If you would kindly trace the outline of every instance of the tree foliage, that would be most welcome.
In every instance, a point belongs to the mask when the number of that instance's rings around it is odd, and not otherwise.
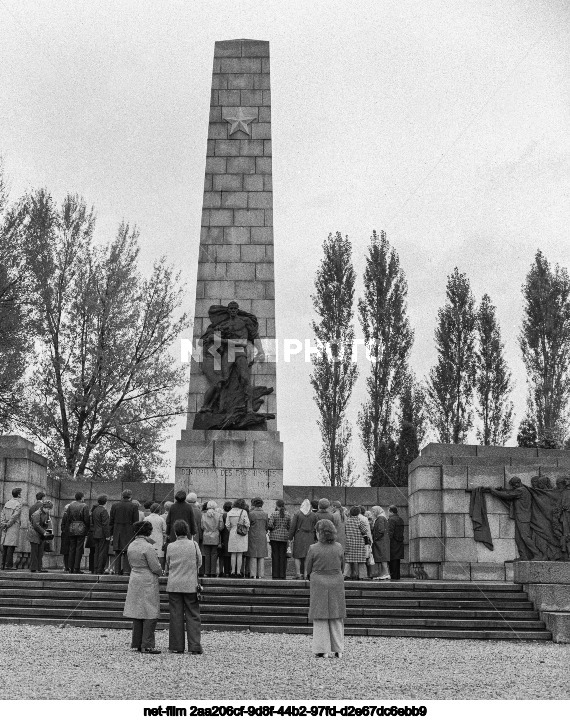
[[[366,381],[368,400],[363,404],[358,420],[361,441],[367,457],[369,481],[373,485],[387,485],[387,478],[393,474],[395,446],[393,438],[395,411],[406,377],[408,360],[414,337],[407,315],[407,282],[396,252],[390,245],[384,232],[379,235],[373,231],[366,261],[363,296],[358,303],[359,318],[370,363],[370,373]]]
[[[476,322],[478,345],[476,355],[476,392],[479,406],[477,411],[483,426],[477,430],[477,437],[482,445],[504,445],[510,437],[513,427],[513,405],[509,398],[512,388],[512,375],[507,366],[504,356],[504,346],[501,340],[501,335],[496,316],[496,308],[492,305],[490,297],[485,293],[477,313]]]
[[[11,427],[22,397],[24,376],[27,365],[27,355],[30,348],[23,282],[23,268],[18,247],[13,244],[11,237],[12,215],[8,207],[8,198],[2,163],[0,158],[0,433],[7,431]]]
[[[142,278],[138,270],[138,232],[122,222],[114,239],[102,248],[92,242],[96,216],[80,197],[68,195],[58,209],[48,192],[41,189],[22,198],[13,230],[25,258],[34,310],[32,318],[38,350],[33,373],[18,420],[21,427],[44,445],[52,465],[64,468],[72,476],[89,474],[112,479],[124,457],[135,458],[141,466],[154,467],[162,462],[160,446],[175,416],[185,411],[178,389],[184,378],[183,368],[176,367],[168,350],[188,324],[186,315],[173,319],[184,297],[178,278],[162,259],[155,263],[151,278]]]
[[[464,443],[473,421],[472,404],[475,379],[475,302],[467,276],[456,268],[448,278],[446,292],[447,302],[438,312],[438,323],[435,334],[435,340],[438,353],[437,364],[430,370],[427,390],[432,422],[441,443]]]
[[[318,353],[312,356],[313,369],[311,383],[319,413],[318,425],[323,443],[321,458],[323,465],[323,479],[332,486],[342,485],[352,477],[352,461],[350,457],[349,448],[351,434],[343,424],[347,407],[357,375],[357,366],[353,359],[354,330],[352,325],[355,275],[351,260],[352,248],[349,239],[338,232],[334,236],[330,234],[323,244],[323,257],[315,278],[315,293],[311,296],[314,308],[319,318],[312,326],[319,348]]]
[[[536,428],[539,446],[543,439],[561,448],[567,431],[566,413],[570,396],[570,279],[566,269],[556,265],[554,270],[539,249],[523,286],[524,312],[522,328],[519,341],[527,373],[528,393],[527,413]]]

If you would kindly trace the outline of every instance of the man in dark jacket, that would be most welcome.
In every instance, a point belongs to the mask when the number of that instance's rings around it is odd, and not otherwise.
[[[113,547],[116,556],[115,563],[115,572],[120,575],[124,573],[128,575],[131,569],[127,556],[127,549],[129,544],[135,535],[134,525],[139,521],[139,511],[137,506],[132,501],[132,492],[126,488],[122,494],[122,501],[112,504],[110,515],[110,527],[113,543]]]
[[[399,516],[397,507],[393,505],[389,506],[388,533],[390,540],[390,555],[389,568],[391,580],[400,580],[400,562],[404,557],[404,524],[403,519]]]
[[[29,519],[31,522],[32,515],[43,506],[43,500],[47,494],[41,490],[40,492],[36,493],[36,502],[29,509]]]
[[[176,536],[174,532],[174,523],[178,520],[183,520],[189,525],[189,537],[195,536],[198,532],[198,527],[196,523],[196,519],[192,505],[186,502],[186,492],[180,489],[175,496],[175,503],[170,507],[166,521],[167,529],[168,542],[172,542],[176,540]],[[198,510],[201,514],[199,507]]]
[[[80,569],[84,548],[85,540],[89,530],[90,524],[90,518],[87,505],[84,501],[84,494],[78,491],[75,495],[75,500],[70,504],[66,513],[67,517],[67,527],[69,535],[68,568],[70,573],[83,573]]]
[[[98,575],[106,573],[105,568],[107,563],[109,550],[109,540],[111,535],[110,526],[110,517],[105,507],[108,497],[103,494],[98,497],[97,501],[98,505],[94,507],[92,512],[93,534],[93,539],[95,551],[94,568],[94,573]]]

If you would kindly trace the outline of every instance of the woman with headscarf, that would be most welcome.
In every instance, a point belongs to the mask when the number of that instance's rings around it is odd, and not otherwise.
[[[367,576],[366,561],[366,546],[371,544],[370,533],[370,527],[366,519],[360,515],[360,506],[353,506],[350,510],[346,523],[345,576],[348,579],[366,580]]]
[[[223,527],[222,513],[218,509],[215,501],[211,500],[207,502],[205,511],[201,517],[202,539],[202,546],[204,557],[204,575],[207,577],[216,577],[217,568],[218,546],[220,542],[220,532]]]
[[[318,658],[332,654],[341,659],[344,648],[344,619],[346,615],[345,593],[343,577],[343,550],[341,544],[335,541],[337,533],[334,525],[329,519],[317,522],[316,529],[318,542],[310,546],[305,563],[305,577],[310,579],[310,597],[309,620],[313,622],[313,651]]]
[[[159,503],[152,503],[149,508],[150,513],[144,519],[153,525],[153,530],[150,537],[153,542],[154,540],[154,546],[162,568],[164,569],[165,563],[165,554],[164,547],[166,539],[166,520],[162,516],[158,514],[160,507]]]
[[[373,568],[373,578],[377,578],[380,580],[390,580],[390,575],[388,565],[390,558],[390,539],[388,529],[388,520],[384,511],[380,506],[373,506],[370,510],[372,521],[372,550],[374,562],[379,571],[378,575]]]
[[[273,513],[269,516],[268,523],[270,543],[272,552],[272,579],[286,579],[287,563],[287,545],[289,537],[289,531],[291,523],[291,516],[285,509],[285,505],[284,500],[280,499],[276,501],[276,507]]]
[[[157,654],[161,651],[155,648],[155,630],[160,611],[159,578],[162,574],[162,569],[153,543],[148,542],[154,526],[146,520],[135,522],[134,527],[135,537],[128,547],[127,556],[131,569],[123,616],[133,619],[131,649],[151,654]]]
[[[267,554],[267,542],[268,516],[267,512],[263,510],[263,500],[258,497],[252,499],[251,504],[251,509],[249,513],[250,524],[248,544],[249,564],[250,564],[249,573],[250,578],[259,579],[264,578],[264,570],[265,558]]]
[[[228,546],[228,550],[231,555],[231,576],[236,577],[241,574],[242,568],[243,553],[248,549],[248,535],[250,524],[249,517],[245,507],[246,506],[245,499],[241,498],[234,501],[232,508],[227,514],[226,519],[226,527],[229,531]],[[245,535],[238,532],[238,526],[245,531]]]
[[[301,505],[299,510],[293,515],[289,531],[289,540],[293,542],[292,556],[294,560],[296,573],[295,579],[303,579],[305,561],[309,548],[314,541],[315,535],[315,528],[317,520],[312,510],[310,501],[306,498]]]

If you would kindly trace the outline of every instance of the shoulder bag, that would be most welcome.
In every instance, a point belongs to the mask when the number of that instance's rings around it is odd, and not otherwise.
[[[240,514],[237,525],[236,530],[237,534],[241,536],[247,536],[248,532],[248,528],[242,520],[242,515],[244,512],[243,510]]]

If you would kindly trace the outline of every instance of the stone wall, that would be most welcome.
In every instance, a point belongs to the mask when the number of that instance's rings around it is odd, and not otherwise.
[[[7,436],[0,436],[0,505],[2,506],[12,498],[12,489],[16,487],[22,488],[21,498],[23,503],[22,519],[20,531],[19,551],[27,553],[31,550],[27,537],[29,518],[28,510],[36,501],[36,493],[43,491],[48,492],[47,483],[47,462],[45,458],[34,451],[34,444],[18,436]]]
[[[537,475],[549,475],[553,481],[557,476],[570,473],[570,451],[465,445],[428,444],[409,468],[409,507],[410,563],[421,563],[430,578],[452,580],[513,580],[512,561],[517,555],[514,539],[514,523],[509,517],[508,508],[497,498],[486,496],[488,518],[494,546],[493,552],[474,540],[472,523],[469,514],[470,495],[467,491],[479,486],[504,487],[512,476],[519,476],[524,484],[530,486],[531,477]]]

